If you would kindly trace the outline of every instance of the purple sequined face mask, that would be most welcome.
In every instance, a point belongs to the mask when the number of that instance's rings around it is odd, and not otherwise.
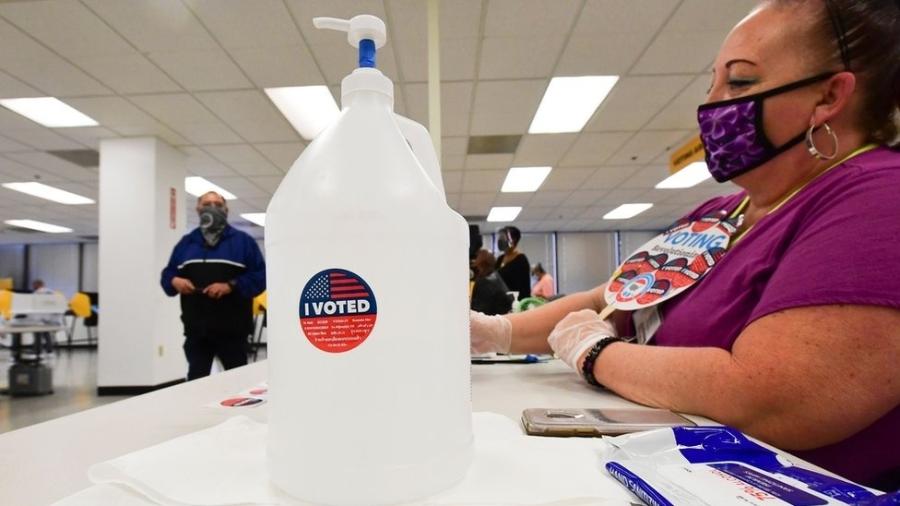
[[[802,132],[781,146],[775,147],[770,141],[763,130],[763,105],[765,98],[783,93],[830,78],[834,73],[828,72],[759,93],[729,100],[703,104],[698,107],[698,118],[701,140],[704,146],[708,168],[715,180],[721,183],[732,179],[765,163],[781,153],[801,142],[806,134]]]

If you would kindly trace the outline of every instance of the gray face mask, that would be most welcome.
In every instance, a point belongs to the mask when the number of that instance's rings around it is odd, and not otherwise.
[[[199,212],[200,224],[200,229],[206,243],[211,247],[215,247],[221,239],[223,233],[227,224],[227,211],[223,208],[212,205],[206,205],[201,208]]]

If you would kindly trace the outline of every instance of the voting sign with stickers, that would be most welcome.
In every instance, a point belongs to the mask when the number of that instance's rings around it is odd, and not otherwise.
[[[665,232],[647,242],[620,265],[607,284],[604,297],[608,308],[631,311],[655,305],[672,298],[688,289],[702,278],[725,254],[730,240],[737,228],[735,221],[722,219],[721,215],[710,215],[695,221],[684,221],[677,223]]]

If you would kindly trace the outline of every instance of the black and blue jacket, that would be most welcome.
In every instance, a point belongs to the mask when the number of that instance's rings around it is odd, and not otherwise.
[[[207,246],[199,228],[185,235],[174,248],[168,264],[163,270],[161,276],[161,285],[167,295],[174,296],[178,294],[172,285],[172,278],[176,276],[189,279],[197,289],[194,294],[180,296],[185,336],[205,338],[240,335],[245,336],[252,332],[252,299],[265,290],[265,263],[257,242],[246,233],[227,225],[219,242],[215,247]],[[203,289],[215,282],[235,282],[231,293],[217,300],[202,294]]]

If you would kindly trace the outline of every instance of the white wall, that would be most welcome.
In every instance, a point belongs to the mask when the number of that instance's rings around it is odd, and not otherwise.
[[[614,233],[600,232],[596,233],[557,233],[558,249],[558,277],[557,282],[560,294],[569,294],[593,288],[607,281],[615,267],[616,245]]]
[[[25,273],[25,245],[0,245],[0,278],[13,278],[14,287],[18,288],[23,287],[27,281],[24,279]]]
[[[42,279],[48,289],[62,292],[68,299],[78,291],[79,282],[78,277],[79,267],[78,244],[73,242],[68,244],[33,244],[29,246],[29,283],[37,279]]]

